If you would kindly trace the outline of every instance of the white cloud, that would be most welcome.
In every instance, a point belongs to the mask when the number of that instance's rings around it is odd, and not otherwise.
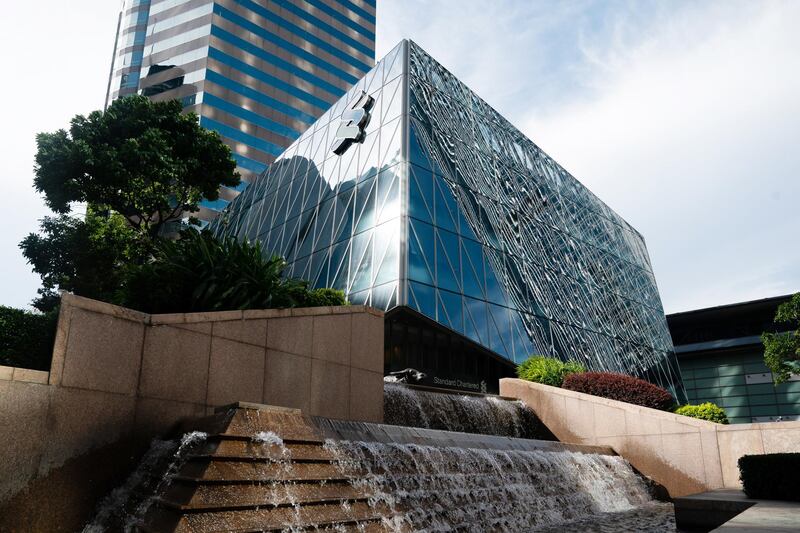
[[[800,137],[800,35],[796,30],[800,15],[800,3],[701,4],[655,21],[648,36],[630,48],[586,49],[591,61],[590,94],[585,98],[551,110],[539,109],[525,121],[523,130],[645,235],[667,311],[673,311],[770,296],[800,289],[800,247],[796,246],[800,217],[798,209],[800,154],[795,145]]]
[[[667,312],[770,296],[800,290],[800,249],[797,245],[800,151],[795,147],[800,136],[800,35],[800,2],[649,2],[645,3],[440,1],[435,3],[385,2],[379,7],[379,33],[389,47],[402,37],[411,37],[511,121],[645,235]]]

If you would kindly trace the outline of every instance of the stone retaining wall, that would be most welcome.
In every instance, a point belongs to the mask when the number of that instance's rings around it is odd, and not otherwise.
[[[500,393],[504,396],[518,398],[530,406],[541,420],[562,442],[610,446],[640,471],[666,487],[673,498],[720,488],[740,488],[737,460],[741,455],[786,452],[800,452],[800,422],[778,422],[751,424],[723,425],[527,381],[507,378],[500,381]]]
[[[308,414],[371,422],[382,422],[383,392],[383,313],[363,306],[150,315],[65,293],[62,302],[50,373],[0,366],[0,530],[35,530],[43,508],[36,509],[26,500],[50,501],[62,517],[48,520],[48,524],[63,522],[69,531],[71,516],[84,513],[94,505],[87,489],[114,482],[114,473],[91,468],[93,453],[99,453],[124,470],[125,460],[142,451],[153,436],[165,433],[183,419],[210,414],[218,406],[243,401],[298,408]],[[11,518],[29,514],[31,522],[6,522]],[[53,484],[60,471],[71,472],[68,479]]]

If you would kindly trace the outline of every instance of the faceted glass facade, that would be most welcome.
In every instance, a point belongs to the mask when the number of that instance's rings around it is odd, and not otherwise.
[[[155,100],[181,99],[187,109],[198,113],[203,126],[218,132],[233,151],[243,182],[237,189],[222,188],[219,200],[201,203],[200,219],[209,220],[225,207],[304,131],[374,65],[375,27],[375,0],[288,0],[284,1],[222,0],[126,0],[121,16],[109,85],[107,100],[139,92]]]
[[[685,397],[654,278],[642,236],[413,42],[400,44],[276,161],[257,183],[234,202],[217,230],[264,243],[267,251],[285,255],[291,266],[290,275],[308,278],[316,285],[345,289],[353,303],[365,303],[384,309],[406,305],[515,363],[535,353],[578,359],[591,369],[620,371],[648,377]],[[337,157],[331,150],[343,113],[363,91],[376,99],[364,141]]]

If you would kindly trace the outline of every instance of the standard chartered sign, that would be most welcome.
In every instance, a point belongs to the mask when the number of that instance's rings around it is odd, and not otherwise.
[[[341,155],[345,153],[353,143],[362,143],[366,135],[365,129],[369,123],[371,116],[370,112],[374,104],[374,98],[361,91],[360,95],[343,113],[341,117],[341,121],[336,133],[336,138],[331,148],[336,155]]]

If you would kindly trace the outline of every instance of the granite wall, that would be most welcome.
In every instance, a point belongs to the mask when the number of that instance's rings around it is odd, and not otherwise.
[[[507,378],[500,381],[500,395],[517,398],[525,402],[561,442],[609,446],[641,472],[666,487],[672,498],[719,488],[740,488],[737,460],[741,455],[786,452],[800,452],[800,422],[782,422],[724,425],[522,380]]]
[[[361,306],[150,315],[65,293],[62,304],[50,373],[0,366],[0,530],[71,529],[95,505],[96,495],[105,494],[135,457],[144,450],[152,437],[167,432],[183,419],[211,414],[215,407],[241,401],[300,408],[305,414],[369,422],[383,421],[383,313]],[[30,502],[48,501],[47,512]],[[106,461],[108,468],[91,468]]]

